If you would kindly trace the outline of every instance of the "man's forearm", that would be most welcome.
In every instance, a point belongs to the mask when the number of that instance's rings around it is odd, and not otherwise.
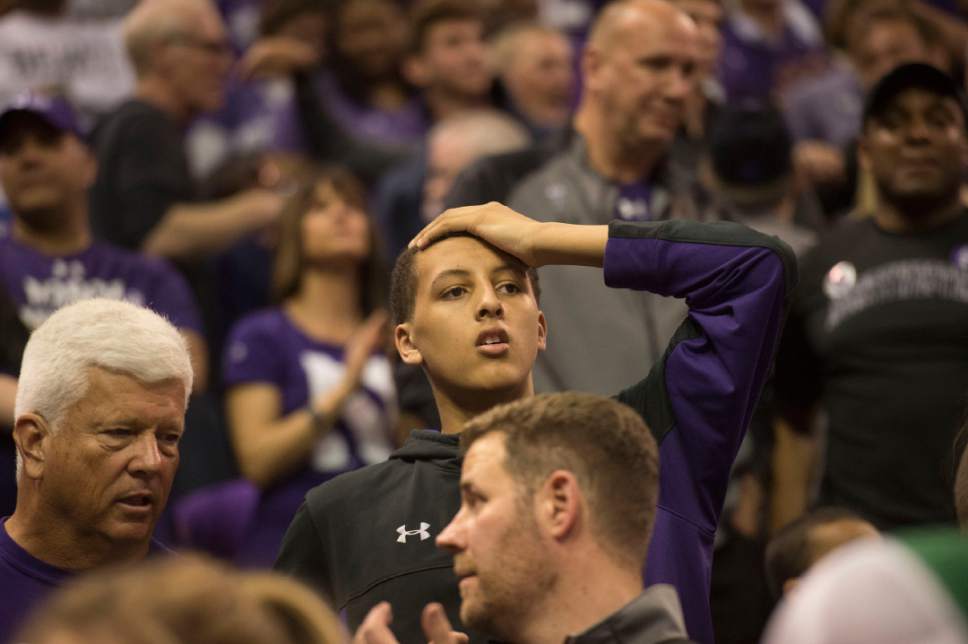
[[[171,207],[145,240],[142,248],[147,254],[174,259],[184,259],[204,255],[211,255],[227,248],[252,229],[249,214],[242,203],[235,198],[195,205],[177,204]]]
[[[573,265],[601,267],[603,263],[606,245],[608,240],[608,225],[579,225],[559,223],[546,223],[540,227],[533,241],[537,266],[548,265]]]

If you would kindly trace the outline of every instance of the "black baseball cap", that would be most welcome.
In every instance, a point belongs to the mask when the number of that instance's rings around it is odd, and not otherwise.
[[[709,152],[713,170],[720,180],[727,184],[739,187],[759,187],[770,184],[792,173],[792,140],[782,114],[774,106],[767,104],[744,104],[737,106],[725,106],[714,115],[709,135]]]
[[[6,130],[13,116],[19,113],[31,114],[38,117],[58,130],[71,133],[86,142],[85,132],[81,127],[74,110],[67,100],[59,96],[52,96],[34,92],[27,92],[19,95],[0,112],[0,137],[4,136]]]
[[[939,96],[951,98],[957,102],[965,119],[965,123],[968,124],[968,103],[961,89],[952,77],[936,67],[923,63],[906,63],[895,68],[880,79],[871,90],[866,99],[863,112],[863,123],[883,112],[896,96],[905,90],[913,88],[923,89]]]

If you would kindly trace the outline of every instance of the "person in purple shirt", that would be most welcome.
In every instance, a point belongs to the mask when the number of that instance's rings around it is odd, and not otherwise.
[[[205,390],[207,375],[207,350],[199,314],[186,281],[162,259],[145,257],[93,239],[90,229],[87,191],[95,179],[98,167],[70,105],[62,99],[33,93],[23,95],[0,113],[0,181],[14,215],[10,233],[0,237],[0,286],[13,302],[25,327],[35,329],[60,306],[92,297],[123,299],[149,307],[169,319],[187,337],[196,375],[195,390]]]
[[[728,102],[743,101],[770,101],[795,80],[821,73],[828,68],[828,60],[820,27],[810,12],[797,0],[740,0],[730,11],[723,29],[723,44],[718,76]]]
[[[536,356],[545,347],[548,329],[528,267],[561,264],[603,267],[606,285],[684,298],[690,311],[658,363],[643,380],[617,396],[643,416],[660,446],[660,492],[655,527],[645,566],[645,584],[671,583],[679,593],[689,636],[704,643],[713,641],[708,602],[713,541],[732,463],[772,363],[787,300],[797,278],[793,253],[781,242],[733,223],[704,224],[690,221],[622,222],[594,226],[535,222],[497,203],[449,210],[423,230],[397,262],[390,288],[396,346],[403,362],[422,366],[428,374],[442,421],[442,433],[418,431],[387,462],[341,476],[311,491],[287,533],[275,567],[299,576],[326,595],[355,628],[373,606],[389,600],[396,616],[392,630],[401,642],[420,640],[419,613],[428,602],[440,601],[456,625],[459,597],[450,554],[436,549],[433,540],[460,508],[458,434],[467,421],[499,404],[530,397],[534,391],[532,372]]]
[[[193,374],[185,340],[171,324],[152,311],[128,302],[98,298],[78,302],[59,309],[32,333],[24,352],[15,407],[14,439],[17,446],[17,504],[12,516],[0,518],[0,642],[7,642],[22,620],[48,594],[74,575],[107,565],[139,560],[164,548],[152,540],[153,529],[166,504],[179,460],[179,447]]]
[[[365,193],[361,184],[344,170],[333,167],[314,172],[289,201],[283,213],[280,242],[276,252],[273,289],[277,306],[243,317],[231,331],[223,366],[228,421],[240,469],[248,483],[236,482],[215,490],[202,492],[181,516],[192,546],[222,545],[218,553],[244,565],[269,567],[273,561],[285,531],[307,491],[334,475],[387,459],[392,449],[397,416],[396,392],[390,362],[379,350],[386,342],[383,303],[386,279],[374,230],[365,212]],[[231,511],[235,520],[216,525],[211,512],[201,512],[207,501],[217,506],[226,493],[234,498]],[[239,519],[247,507],[250,520]],[[234,537],[225,532],[238,529]]]

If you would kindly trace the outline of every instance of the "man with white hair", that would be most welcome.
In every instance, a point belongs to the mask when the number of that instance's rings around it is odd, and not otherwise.
[[[165,506],[179,460],[179,446],[193,374],[185,340],[172,325],[152,311],[124,301],[91,298],[59,309],[32,334],[24,353],[15,408],[14,438],[17,446],[18,494],[14,515],[0,519],[0,585],[4,595],[0,607],[0,642],[5,642],[31,608],[71,576],[105,565],[136,560],[163,548],[151,539],[154,527]]]

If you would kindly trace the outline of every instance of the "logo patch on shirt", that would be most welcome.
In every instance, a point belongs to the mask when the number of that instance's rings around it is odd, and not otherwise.
[[[846,261],[842,261],[833,266],[827,274],[824,281],[823,288],[825,294],[831,299],[839,299],[845,296],[855,285],[857,280],[857,272],[855,266],[851,263]]]
[[[420,522],[420,528],[416,530],[407,530],[405,524],[398,527],[396,530],[399,535],[397,539],[397,543],[407,543],[407,536],[419,536],[421,541],[427,540],[431,536],[428,530],[431,524],[424,522]]]

